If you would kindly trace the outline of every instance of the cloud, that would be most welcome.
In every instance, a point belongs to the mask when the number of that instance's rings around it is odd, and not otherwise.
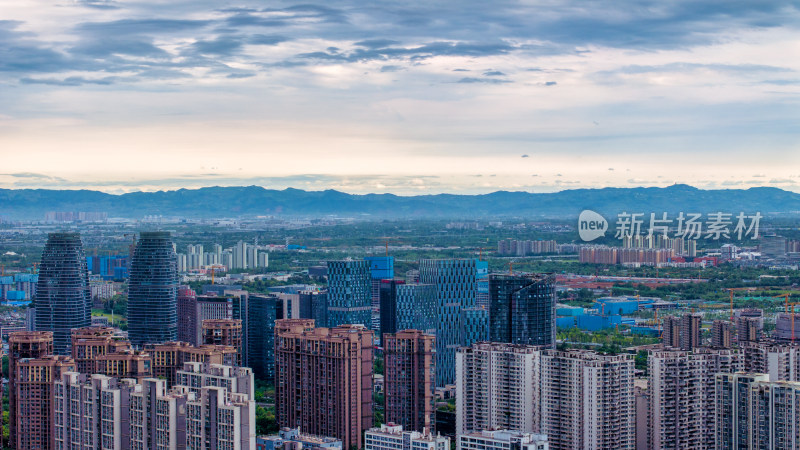
[[[565,178],[624,184],[624,178],[602,169],[622,161],[644,180],[669,167],[689,183],[694,175],[674,170],[674,163],[653,163],[656,154],[693,163],[693,173],[714,173],[720,160],[736,161],[725,172],[746,180],[753,171],[769,175],[763,179],[786,179],[782,167],[796,167],[797,106],[800,65],[791,58],[800,21],[797,2],[774,0],[751,2],[621,0],[612,4],[571,0],[560,2],[479,1],[407,2],[358,2],[351,0],[305,4],[280,0],[269,3],[242,0],[230,8],[209,0],[186,2],[114,2],[87,0],[27,7],[10,2],[0,22],[0,91],[2,98],[0,148],[31,149],[34,159],[4,159],[5,172],[50,172],[47,148],[63,148],[80,165],[106,173],[119,167],[101,156],[110,151],[160,156],[175,153],[181,164],[225,168],[223,158],[237,161],[237,167],[279,167],[287,173],[303,172],[322,159],[319,147],[341,156],[341,161],[365,161],[359,167],[397,155],[409,165],[385,164],[387,171],[408,171],[410,167],[454,167],[468,174],[496,172],[498,180],[532,176],[522,167],[507,167],[499,162],[535,151],[541,174],[562,171]],[[331,162],[325,170],[348,171],[346,162]],[[753,147],[764,153],[759,159],[752,155]],[[572,172],[579,165],[590,173]]]
[[[192,20],[152,18],[148,19],[124,19],[106,22],[100,21],[82,23],[76,27],[76,31],[97,35],[125,36],[128,35],[148,35],[152,34],[163,35],[191,30],[197,30],[211,24],[206,20]]]
[[[63,79],[43,78],[22,78],[20,81],[24,84],[36,84],[56,86],[80,86],[89,84],[98,85],[111,85],[117,77],[106,77],[99,79],[89,79],[82,77],[74,76],[76,77],[68,77]]]
[[[53,181],[61,183],[66,181],[65,179],[44,174],[39,173],[27,172],[19,172],[17,173],[0,173],[0,176],[6,176],[14,178],[23,179],[28,179],[42,181]]]
[[[529,155],[528,154],[524,154],[520,156],[523,158],[529,158]]]
[[[402,68],[404,67],[397,65],[385,65],[380,68],[380,72],[386,73],[387,72],[396,72],[404,69]]]
[[[109,10],[120,9],[120,6],[116,2],[107,0],[79,0],[74,2],[79,6],[102,10]]]
[[[481,78],[469,77],[465,77],[458,80],[457,83],[472,84],[476,83],[495,84],[500,84],[511,83],[510,80],[491,78]]]
[[[276,35],[269,35],[257,34],[252,36],[248,39],[247,43],[253,45],[276,45],[281,43],[286,42],[292,39],[286,36]]]
[[[400,44],[400,42],[395,40],[389,39],[371,39],[367,40],[363,40],[353,44],[356,46],[364,47],[372,49],[379,48],[384,48]]]
[[[240,36],[221,36],[212,40],[198,41],[193,44],[193,50],[200,54],[207,55],[232,55],[237,53],[243,45],[244,38]]]

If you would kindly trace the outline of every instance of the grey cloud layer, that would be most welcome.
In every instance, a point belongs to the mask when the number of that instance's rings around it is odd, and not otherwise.
[[[115,18],[75,23],[66,31],[76,39],[68,42],[48,41],[25,29],[21,21],[0,21],[0,80],[67,86],[186,78],[191,69],[211,69],[222,77],[243,78],[274,68],[336,63],[384,62],[382,72],[397,71],[437,56],[482,57],[507,54],[544,55],[579,53],[592,45],[653,51],[713,43],[719,33],[735,27],[768,28],[785,26],[796,28],[800,23],[797,4],[789,1],[625,1],[525,2],[507,1],[393,2],[331,2],[324,4],[287,4],[283,7],[262,8],[260,1],[220,10],[216,2],[120,3],[95,0],[79,2],[75,7],[97,9]],[[439,82],[484,83],[496,84],[510,82],[501,71],[487,70],[469,77],[442,78]],[[294,54],[264,52],[253,48],[301,41]],[[75,71],[88,73],[82,77],[58,75]],[[254,66],[247,71],[232,67],[238,63]],[[793,78],[781,78],[778,83],[792,83]],[[650,70],[645,67],[631,67],[626,70]],[[748,67],[728,70],[754,70]],[[666,70],[683,70],[680,66]]]

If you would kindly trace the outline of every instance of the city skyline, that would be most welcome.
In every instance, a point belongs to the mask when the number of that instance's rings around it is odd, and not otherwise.
[[[796,53],[800,11],[789,1],[749,3],[629,2],[607,5],[572,2],[520,2],[409,4],[340,2],[320,4],[277,3],[268,8],[247,1],[229,5],[207,2],[133,2],[77,0],[55,4],[38,1],[1,6],[0,39],[6,49],[0,68],[0,148],[5,149],[0,187],[95,188],[110,192],[256,184],[271,188],[338,189],[346,192],[477,193],[502,189],[547,192],[574,187],[663,186],[679,182],[705,188],[773,186],[799,192],[797,109],[800,62],[786,56]]]

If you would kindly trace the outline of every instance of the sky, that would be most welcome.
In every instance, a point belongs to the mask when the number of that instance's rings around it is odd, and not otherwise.
[[[800,193],[800,7],[793,1],[748,0],[570,1],[447,0],[284,2],[181,0],[164,1],[30,0],[0,2],[0,188],[97,189],[113,193],[233,185],[260,185],[268,188],[335,189],[352,193],[481,193],[502,190],[548,192],[581,187],[667,186],[679,182],[710,189],[772,186]]]

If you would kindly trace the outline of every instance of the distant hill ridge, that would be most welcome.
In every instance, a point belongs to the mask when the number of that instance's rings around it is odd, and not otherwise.
[[[148,215],[195,218],[210,218],[267,215],[290,216],[319,216],[326,215],[425,218],[552,217],[576,217],[583,209],[590,209],[606,214],[616,214],[622,211],[647,213],[654,212],[730,212],[800,214],[800,194],[770,187],[757,187],[746,189],[704,190],[685,185],[675,185],[663,188],[649,187],[586,189],[575,189],[552,193],[534,193],[499,191],[481,195],[439,194],[433,195],[399,196],[392,194],[349,194],[333,190],[307,191],[296,189],[273,190],[257,186],[235,187],[211,187],[151,192],[137,192],[118,195],[88,190],[0,189],[0,217],[8,219],[42,219],[47,211],[78,211],[107,212],[110,217],[139,218]]]

